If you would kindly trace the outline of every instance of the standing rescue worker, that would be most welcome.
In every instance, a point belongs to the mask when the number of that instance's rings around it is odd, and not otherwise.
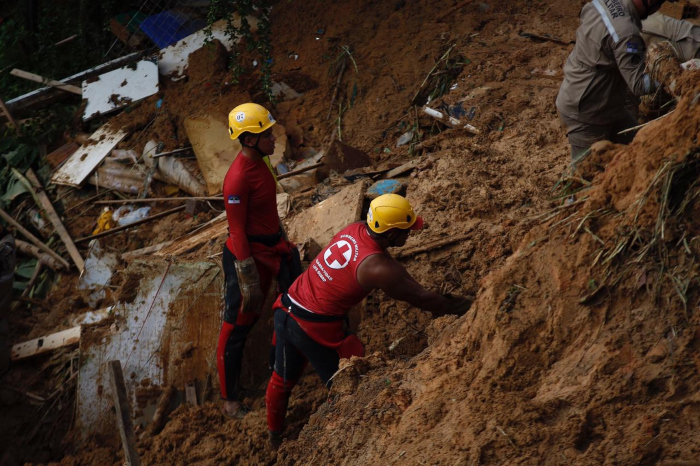
[[[609,140],[616,143],[630,143],[634,136],[632,132],[619,136],[620,131],[636,126],[637,120],[625,105],[627,90],[638,97],[652,93],[658,86],[645,71],[645,45],[641,35],[641,21],[658,10],[666,0],[594,0],[581,8],[580,25],[576,34],[576,43],[564,66],[564,80],[559,91],[556,104],[561,119],[566,127],[573,161],[577,162],[597,140]]]
[[[276,182],[264,158],[274,152],[275,138],[271,132],[275,121],[270,112],[258,104],[247,103],[234,108],[229,115],[229,131],[231,139],[238,139],[243,147],[226,174],[222,189],[228,222],[229,235],[224,247],[222,259],[226,282],[224,315],[217,348],[217,364],[224,412],[230,416],[240,418],[244,416],[247,410],[240,402],[239,380],[246,338],[259,316],[273,278],[276,277],[281,290],[286,290],[300,272],[300,263],[297,248],[284,237],[277,211],[276,196]]]
[[[389,254],[386,248],[404,246],[411,230],[420,230],[424,221],[415,214],[409,202],[400,195],[386,193],[371,202],[366,222],[353,223],[337,233],[306,270],[292,285],[287,293],[283,293],[273,306],[276,344],[276,353],[274,369],[266,391],[267,422],[272,444],[279,445],[290,394],[309,361],[327,388],[331,387],[331,378],[338,369],[340,358],[364,355],[364,346],[354,334],[349,334],[346,327],[347,315],[351,307],[359,303],[374,289],[381,289],[390,297],[431,312],[435,317],[450,313],[462,316],[469,308],[472,302],[464,298],[445,296],[426,290],[410,276],[406,269]]]

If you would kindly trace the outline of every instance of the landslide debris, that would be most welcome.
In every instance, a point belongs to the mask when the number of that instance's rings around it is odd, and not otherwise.
[[[541,223],[532,229],[503,267],[487,276],[469,314],[448,326],[427,349],[411,359],[385,361],[375,355],[349,364],[371,366],[372,370],[339,372],[336,383],[345,388],[311,417],[296,443],[284,444],[278,456],[282,464],[304,463],[309,457],[319,464],[342,464],[345,457],[366,465],[403,461],[413,464],[603,464],[655,464],[665,461],[695,461],[700,453],[700,357],[700,288],[698,266],[700,255],[700,147],[697,142],[700,115],[696,97],[700,93],[697,83],[673,113],[642,130],[630,146],[600,145],[579,173],[562,177],[560,193],[569,200],[541,215]]]

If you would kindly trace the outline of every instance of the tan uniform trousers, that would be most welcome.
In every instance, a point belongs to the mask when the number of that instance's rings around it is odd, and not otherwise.
[[[589,124],[578,121],[559,113],[560,119],[567,131],[567,137],[570,144],[572,161],[575,165],[582,160],[587,155],[590,148],[595,142],[606,140],[620,144],[628,144],[633,140],[635,132],[630,132],[620,135],[619,132],[633,127],[639,125],[637,120],[630,111],[626,111],[615,121],[602,125]]]

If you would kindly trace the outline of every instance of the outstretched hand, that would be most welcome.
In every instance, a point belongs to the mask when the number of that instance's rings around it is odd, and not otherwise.
[[[444,295],[448,302],[444,309],[439,312],[433,312],[434,316],[438,317],[446,315],[454,315],[461,316],[465,315],[470,308],[472,304],[474,299],[472,297],[468,297],[454,296],[450,294]]]

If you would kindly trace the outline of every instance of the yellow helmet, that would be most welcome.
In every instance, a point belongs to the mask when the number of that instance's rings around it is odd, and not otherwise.
[[[378,197],[371,202],[367,216],[367,223],[371,230],[377,233],[383,233],[392,228],[418,230],[423,227],[423,219],[415,214],[413,209],[408,200],[401,196],[396,194],[386,194]]]
[[[238,139],[241,134],[245,132],[255,133],[255,134],[263,132],[275,124],[275,120],[269,111],[259,104],[251,103],[245,103],[234,108],[229,114],[229,131],[231,139]]]

